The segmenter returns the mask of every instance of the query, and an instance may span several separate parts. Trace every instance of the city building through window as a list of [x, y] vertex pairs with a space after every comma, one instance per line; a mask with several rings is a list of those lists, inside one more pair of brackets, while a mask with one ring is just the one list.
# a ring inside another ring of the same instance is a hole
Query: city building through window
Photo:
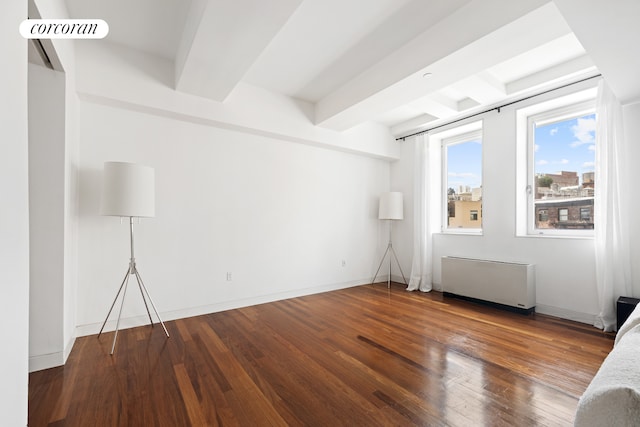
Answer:
[[528, 235], [576, 235], [581, 234], [592, 235], [594, 226], [594, 198], [596, 158], [595, 153], [595, 141], [596, 121], [594, 100], [589, 100], [536, 113], [527, 117], [527, 199]]
[[480, 232], [482, 228], [482, 138], [481, 129], [442, 140], [444, 200], [446, 223], [442, 225], [444, 230], [455, 232]]

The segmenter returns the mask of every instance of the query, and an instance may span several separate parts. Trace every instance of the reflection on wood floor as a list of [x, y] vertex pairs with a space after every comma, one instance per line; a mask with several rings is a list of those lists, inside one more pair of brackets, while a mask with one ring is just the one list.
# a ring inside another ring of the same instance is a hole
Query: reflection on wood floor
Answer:
[[572, 425], [577, 400], [612, 347], [613, 337], [586, 325], [540, 315], [524, 316], [431, 293], [409, 292], [395, 283], [389, 291], [385, 283], [313, 295], [165, 323], [172, 338], [166, 339], [161, 328], [148, 326], [121, 331], [114, 356], [109, 356], [112, 334], [78, 338], [66, 366], [30, 374], [29, 426], [260, 426], [267, 425], [318, 426], [387, 426], [412, 425], [485, 426]]

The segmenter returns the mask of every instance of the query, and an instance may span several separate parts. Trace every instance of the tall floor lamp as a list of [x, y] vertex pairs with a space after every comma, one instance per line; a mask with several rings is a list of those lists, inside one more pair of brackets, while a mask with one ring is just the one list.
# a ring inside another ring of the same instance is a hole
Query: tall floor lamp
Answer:
[[123, 294], [116, 325], [115, 333], [110, 354], [113, 355], [117, 338], [121, 316], [130, 276], [135, 276], [152, 328], [154, 324], [146, 300], [150, 303], [168, 339], [169, 334], [146, 288], [137, 268], [134, 255], [134, 244], [133, 221], [134, 217], [155, 217], [155, 183], [154, 168], [137, 164], [120, 162], [105, 162], [104, 166], [101, 211], [101, 215], [125, 217], [129, 217], [130, 245], [130, 260], [125, 276], [102, 326], [98, 335], [99, 338], [121, 293]]
[[387, 192], [381, 194], [379, 202], [379, 219], [384, 220], [388, 220], [389, 238], [387, 247], [372, 281], [372, 285], [374, 283], [388, 253], [389, 254], [388, 275], [388, 288], [390, 288], [391, 276], [391, 256], [393, 255], [403, 278], [405, 284], [408, 285], [405, 277], [392, 244], [392, 225], [394, 220], [403, 220], [403, 194], [400, 192]]

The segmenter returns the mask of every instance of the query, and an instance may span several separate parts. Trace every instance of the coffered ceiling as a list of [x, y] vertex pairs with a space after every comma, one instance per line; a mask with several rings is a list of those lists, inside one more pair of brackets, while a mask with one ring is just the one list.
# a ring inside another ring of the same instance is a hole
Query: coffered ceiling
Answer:
[[110, 24], [109, 36], [99, 43], [115, 43], [164, 58], [175, 63], [175, 90], [197, 95], [222, 103], [240, 82], [311, 103], [315, 108], [315, 125], [342, 131], [367, 121], [376, 121], [389, 127], [394, 135], [400, 135], [434, 125], [509, 100], [598, 74], [596, 67], [553, 2], [546, 0], [247, 0], [66, 0], [70, 15], [75, 18], [101, 18]]

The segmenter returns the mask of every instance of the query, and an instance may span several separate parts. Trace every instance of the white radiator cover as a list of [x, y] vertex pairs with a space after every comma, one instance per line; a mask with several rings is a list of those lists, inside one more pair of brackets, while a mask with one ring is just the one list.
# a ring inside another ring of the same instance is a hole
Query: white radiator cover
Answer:
[[531, 264], [512, 263], [453, 257], [446, 256], [441, 258], [442, 274], [442, 287], [444, 292], [462, 296], [501, 304], [521, 309], [531, 309], [535, 307], [536, 294], [535, 289], [535, 265]]

